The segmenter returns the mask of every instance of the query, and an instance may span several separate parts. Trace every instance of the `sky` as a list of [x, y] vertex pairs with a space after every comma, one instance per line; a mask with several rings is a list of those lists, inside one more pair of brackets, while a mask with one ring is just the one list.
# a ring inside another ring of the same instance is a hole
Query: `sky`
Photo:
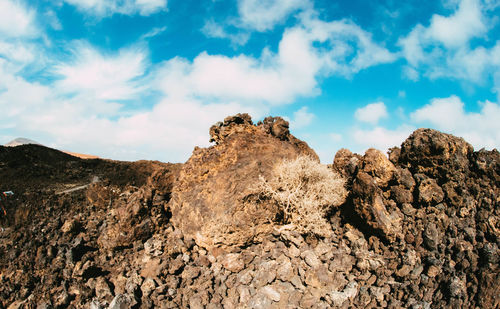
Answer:
[[289, 121], [292, 134], [305, 141], [317, 152], [323, 163], [331, 163], [337, 150], [344, 148], [360, 153], [371, 147], [386, 151], [389, 147], [398, 146], [417, 128], [426, 127], [463, 137], [477, 149], [500, 148], [500, 0], [444, 0], [440, 1], [356, 0], [212, 0], [200, 1], [178, 0], [0, 0], [0, 145], [18, 137], [30, 138], [50, 147], [119, 160], [147, 159], [168, 162], [183, 162], [189, 158], [195, 146], [209, 147], [209, 127], [227, 116], [247, 112], [256, 122], [267, 116], [281, 116]]

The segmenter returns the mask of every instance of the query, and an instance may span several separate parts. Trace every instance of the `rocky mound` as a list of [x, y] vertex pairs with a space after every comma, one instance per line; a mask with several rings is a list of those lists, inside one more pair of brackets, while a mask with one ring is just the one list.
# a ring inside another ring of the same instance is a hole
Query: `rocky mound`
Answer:
[[[236, 115], [210, 128], [211, 138], [217, 144], [207, 149], [196, 149], [184, 166], [153, 162], [131, 163], [74, 159], [34, 145], [23, 154], [7, 153], [0, 147], [0, 172], [10, 178], [0, 178], [0, 189], [25, 183], [24, 190], [8, 206], [9, 216], [3, 222], [4, 229], [0, 234], [0, 307], [17, 308], [327, 308], [335, 307], [500, 308], [500, 274], [499, 261], [500, 229], [500, 155], [497, 150], [476, 152], [462, 139], [428, 129], [417, 130], [398, 148], [393, 148], [388, 157], [373, 148], [362, 156], [343, 149], [336, 154], [331, 170], [343, 175], [349, 193], [343, 205], [327, 214], [332, 233], [323, 237], [311, 233], [301, 234], [287, 226], [280, 226], [272, 203], [262, 202], [251, 188], [260, 175], [269, 175], [274, 162], [303, 155], [316, 156], [310, 148], [290, 135], [286, 122], [279, 118], [268, 118], [255, 126], [247, 115]], [[83, 189], [55, 195], [68, 180], [81, 185], [97, 174], [102, 180]], [[205, 228], [215, 224], [226, 227], [236, 237], [213, 241]], [[32, 209], [28, 217], [13, 224], [11, 216], [15, 209]], [[21, 177], [23, 170], [35, 172]], [[28, 198], [35, 191], [38, 199]]]
[[[172, 220], [174, 225], [183, 231], [184, 235], [195, 238], [198, 245], [205, 247], [221, 244], [232, 245], [243, 245], [269, 229], [266, 223], [275, 216], [276, 211], [272, 206], [254, 202], [255, 185], [260, 176], [268, 176], [274, 164], [280, 160], [294, 158], [300, 155], [307, 155], [318, 159], [317, 154], [304, 143], [298, 140], [289, 133], [287, 122], [280, 118], [267, 117], [262, 123], [254, 126], [249, 114], [240, 114], [226, 118], [223, 123], [216, 124], [210, 129], [211, 141], [215, 141], [217, 145], [204, 149], [196, 148], [189, 160], [184, 164], [178, 181], [173, 189], [171, 206], [173, 215]], [[217, 230], [226, 230], [226, 237], [217, 237]]]

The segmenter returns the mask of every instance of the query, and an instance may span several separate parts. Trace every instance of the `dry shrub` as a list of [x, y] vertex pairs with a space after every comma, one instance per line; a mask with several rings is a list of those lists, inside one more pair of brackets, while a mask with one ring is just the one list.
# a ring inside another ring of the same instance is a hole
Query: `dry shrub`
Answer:
[[277, 204], [283, 216], [282, 223], [290, 225], [301, 233], [307, 234], [310, 233], [322, 236], [327, 236], [331, 232], [331, 228], [326, 216], [331, 208], [341, 205], [345, 200], [347, 193], [344, 186], [346, 181], [338, 174], [334, 172], [312, 158], [305, 156], [301, 156], [294, 160], [284, 160], [276, 164], [269, 179], [265, 179], [261, 176], [259, 182], [258, 189], [263, 196], [272, 200]]

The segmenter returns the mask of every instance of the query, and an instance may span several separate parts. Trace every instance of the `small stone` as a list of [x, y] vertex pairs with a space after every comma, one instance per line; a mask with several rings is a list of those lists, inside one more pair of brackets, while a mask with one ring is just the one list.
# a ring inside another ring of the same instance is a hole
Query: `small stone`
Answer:
[[345, 301], [354, 299], [357, 295], [359, 290], [358, 285], [355, 281], [351, 281], [346, 287], [343, 291], [339, 292], [337, 291], [333, 291], [329, 294], [333, 302], [336, 307], [340, 307]]
[[109, 301], [113, 299], [113, 295], [112, 294], [108, 283], [104, 277], [98, 277], [96, 280], [95, 291], [95, 295], [99, 298], [97, 299], [105, 300]]
[[66, 234], [78, 232], [77, 231], [80, 229], [81, 225], [79, 221], [75, 219], [67, 219], [61, 228], [61, 231]]
[[156, 288], [156, 282], [151, 278], [146, 278], [143, 283], [141, 287], [141, 290], [143, 294], [143, 296], [148, 297]]
[[151, 238], [145, 242], [144, 245], [144, 249], [145, 253], [151, 256], [155, 256], [155, 257], [159, 256], [163, 254], [162, 247], [163, 249], [163, 244], [161, 240], [155, 238]]
[[132, 302], [132, 300], [130, 296], [122, 294], [117, 294], [110, 304], [108, 308], [109, 309], [127, 309], [131, 308]]
[[253, 278], [252, 273], [253, 272], [249, 270], [245, 270], [245, 271], [239, 273], [238, 276], [238, 280], [241, 284], [245, 285], [249, 285]]
[[411, 272], [412, 268], [408, 265], [403, 265], [401, 268], [396, 271], [396, 275], [399, 277], [405, 277]]
[[126, 292], [133, 295], [138, 290], [142, 283], [142, 279], [137, 273], [133, 273], [127, 280], [125, 287]]
[[441, 241], [440, 233], [435, 224], [431, 222], [431, 223], [427, 224], [426, 228], [424, 229], [423, 236], [424, 244], [428, 249], [432, 250], [436, 250], [438, 245]]
[[243, 262], [240, 258], [240, 255], [235, 253], [231, 253], [224, 256], [221, 262], [224, 267], [225, 268], [232, 272], [236, 273], [241, 271], [244, 267], [245, 266]]
[[249, 290], [248, 287], [242, 286], [238, 286], [239, 298], [239, 302], [245, 304], [249, 302], [251, 295]]
[[429, 178], [425, 178], [420, 184], [418, 188], [419, 192], [419, 202], [429, 205], [432, 204], [437, 204], [444, 200], [444, 193], [437, 183], [435, 179]]
[[427, 276], [431, 278], [433, 278], [437, 276], [440, 272], [441, 271], [440, 268], [434, 265], [432, 265], [428, 268], [427, 272]]
[[277, 279], [278, 279], [282, 281], [290, 281], [294, 274], [292, 265], [289, 259], [285, 257], [277, 260], [279, 267], [278, 265], [277, 272]]
[[269, 285], [262, 288], [261, 287], [261, 292], [273, 301], [278, 302], [280, 301], [280, 293], [274, 289], [271, 285], [270, 287]]
[[197, 278], [200, 274], [200, 269], [197, 267], [191, 266], [189, 265], [185, 267], [183, 273], [182, 271], [181, 278], [184, 280], [191, 280]]
[[291, 258], [298, 257], [300, 255], [300, 251], [296, 246], [292, 244], [288, 249], [288, 256]]
[[303, 285], [302, 281], [298, 275], [294, 275], [290, 281], [293, 285], [295, 288], [300, 289], [305, 289], [304, 285]]
[[319, 266], [321, 263], [321, 262], [313, 251], [309, 250], [305, 250], [301, 255], [301, 256], [305, 261], [308, 265], [314, 268], [319, 267]]
[[69, 297], [68, 293], [64, 290], [59, 294], [58, 294], [55, 300], [55, 306], [58, 307], [65, 307], [68, 305], [69, 301]]
[[450, 295], [457, 298], [461, 297], [465, 295], [467, 290], [466, 285], [464, 281], [457, 277], [452, 277], [454, 278], [450, 281], [449, 286]]
[[270, 307], [272, 303], [272, 300], [267, 297], [266, 295], [261, 292], [258, 292], [252, 297], [248, 303], [248, 307], [250, 308], [261, 309], [265, 309]]
[[189, 307], [193, 309], [203, 309], [204, 307], [202, 303], [202, 301], [200, 297], [198, 296], [194, 296], [196, 297], [191, 297], [189, 301]]

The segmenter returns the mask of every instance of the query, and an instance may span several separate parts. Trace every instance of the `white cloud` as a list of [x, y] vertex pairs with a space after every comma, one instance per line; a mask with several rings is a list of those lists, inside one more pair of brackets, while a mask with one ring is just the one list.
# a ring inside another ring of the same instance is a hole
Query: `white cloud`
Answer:
[[12, 42], [2, 41], [0, 39], [0, 55], [9, 60], [9, 65], [13, 67], [14, 66], [20, 69], [25, 65], [35, 60], [35, 56], [34, 54], [33, 47], [29, 44], [21, 42], [16, 40]]
[[272, 54], [266, 51], [259, 59], [243, 55], [232, 57], [202, 53], [191, 62], [178, 58], [167, 61], [158, 71], [158, 77], [154, 79], [159, 81], [158, 88], [170, 95], [193, 95], [218, 98], [226, 100], [237, 100], [256, 103], [281, 104], [290, 103], [296, 96], [308, 96], [316, 93], [316, 77], [321, 66], [320, 61], [312, 49], [306, 33], [298, 28], [285, 33], [279, 47], [278, 54]]
[[166, 31], [167, 27], [165, 26], [161, 27], [156, 27], [152, 29], [148, 32], [142, 35], [141, 38], [142, 39], [146, 39], [154, 37]]
[[[491, 66], [493, 49], [486, 46], [485, 41], [480, 42], [481, 39], [486, 39], [486, 34], [491, 28], [493, 23], [491, 19], [486, 16], [486, 4], [478, 0], [460, 0], [455, 12], [449, 16], [433, 15], [427, 28], [419, 24], [405, 37], [400, 38], [399, 43], [402, 49], [402, 54], [410, 65], [403, 67], [405, 76], [414, 81], [418, 80], [421, 73], [431, 79], [451, 77], [474, 83], [484, 83], [490, 74], [499, 69]], [[480, 44], [471, 49], [471, 39], [479, 39]]]
[[0, 35], [5, 38], [22, 37], [32, 37], [37, 35], [37, 31], [35, 25], [35, 15], [34, 11], [28, 8], [19, 1], [5, 0], [0, 0]]
[[385, 104], [382, 102], [377, 102], [366, 105], [365, 107], [359, 108], [356, 110], [354, 115], [357, 120], [363, 122], [374, 124], [378, 123], [380, 119], [388, 117], [388, 113]]
[[396, 146], [400, 146], [405, 139], [413, 132], [415, 128], [407, 125], [403, 125], [394, 130], [390, 130], [382, 127], [376, 127], [372, 129], [365, 130], [357, 128], [352, 132], [353, 141], [358, 144], [361, 148], [359, 151], [361, 152], [369, 148], [375, 148], [380, 150], [385, 151], [392, 147]]
[[56, 14], [53, 10], [49, 10], [45, 12], [44, 17], [48, 24], [55, 30], [62, 30], [62, 25]]
[[424, 35], [443, 44], [447, 47], [457, 47], [466, 44], [471, 38], [483, 36], [488, 29], [485, 18], [481, 11], [481, 5], [479, 0], [461, 0], [461, 1], [457, 10], [453, 15], [447, 17], [439, 15], [433, 15], [430, 26], [429, 27]]
[[305, 106], [293, 113], [293, 118], [290, 122], [290, 128], [294, 130], [298, 129], [303, 128], [311, 124], [315, 117], [315, 115], [314, 114], [309, 112], [307, 106]]
[[317, 50], [323, 64], [323, 69], [329, 74], [338, 74], [349, 77], [358, 72], [369, 67], [385, 63], [390, 63], [396, 60], [397, 56], [373, 41], [370, 33], [365, 31], [353, 22], [348, 20], [343, 20], [328, 22], [323, 21], [317, 18], [314, 12], [308, 11], [302, 15], [303, 26], [308, 33], [310, 41], [325, 45]]
[[441, 98], [433, 99], [431, 103], [417, 110], [411, 114], [412, 120], [418, 123], [426, 123], [430, 124], [435, 128], [463, 137], [477, 148], [485, 147], [489, 148], [500, 147], [500, 142], [500, 106], [498, 103], [494, 103], [487, 101], [480, 105], [481, 109], [478, 113], [470, 112], [466, 112], [464, 108], [464, 103], [456, 96], [452, 96], [447, 98]]
[[134, 98], [141, 89], [139, 83], [135, 80], [144, 74], [146, 67], [146, 54], [138, 49], [130, 49], [122, 50], [116, 55], [105, 56], [100, 53], [87, 44], [79, 42], [73, 48], [74, 60], [70, 62], [62, 63], [55, 67], [55, 73], [62, 78], [56, 83], [56, 87], [66, 93], [85, 93], [90, 96], [99, 100], [126, 100]]
[[261, 32], [273, 29], [276, 24], [283, 22], [291, 13], [310, 6], [310, 2], [302, 0], [238, 0], [238, 9], [242, 26], [248, 28], [256, 30]]
[[[220, 98], [226, 100], [238, 100], [248, 102], [266, 103], [275, 105], [290, 103], [298, 96], [310, 96], [318, 94], [317, 77], [334, 75], [351, 76], [358, 71], [377, 64], [393, 61], [396, 57], [372, 41], [369, 34], [351, 22], [343, 21], [323, 22], [309, 16], [304, 24], [286, 30], [279, 44], [278, 53], [272, 53], [265, 48], [259, 58], [242, 55], [231, 57], [201, 53], [191, 62], [178, 58], [167, 61], [159, 71], [156, 80], [160, 82], [159, 88], [170, 95], [180, 93], [201, 96]], [[324, 43], [328, 47], [316, 47], [315, 43]], [[343, 48], [350, 50], [339, 53]]]
[[238, 31], [237, 33], [229, 33], [227, 29], [223, 25], [218, 23], [213, 20], [207, 20], [205, 24], [201, 31], [208, 37], [211, 38], [229, 39], [234, 46], [235, 47], [245, 45], [248, 41], [251, 35], [247, 32]]
[[108, 0], [104, 1], [100, 0], [64, 0], [64, 1], [77, 7], [81, 11], [99, 17], [106, 17], [115, 14], [132, 15], [139, 14], [143, 16], [148, 16], [158, 12], [167, 10], [167, 0]]

